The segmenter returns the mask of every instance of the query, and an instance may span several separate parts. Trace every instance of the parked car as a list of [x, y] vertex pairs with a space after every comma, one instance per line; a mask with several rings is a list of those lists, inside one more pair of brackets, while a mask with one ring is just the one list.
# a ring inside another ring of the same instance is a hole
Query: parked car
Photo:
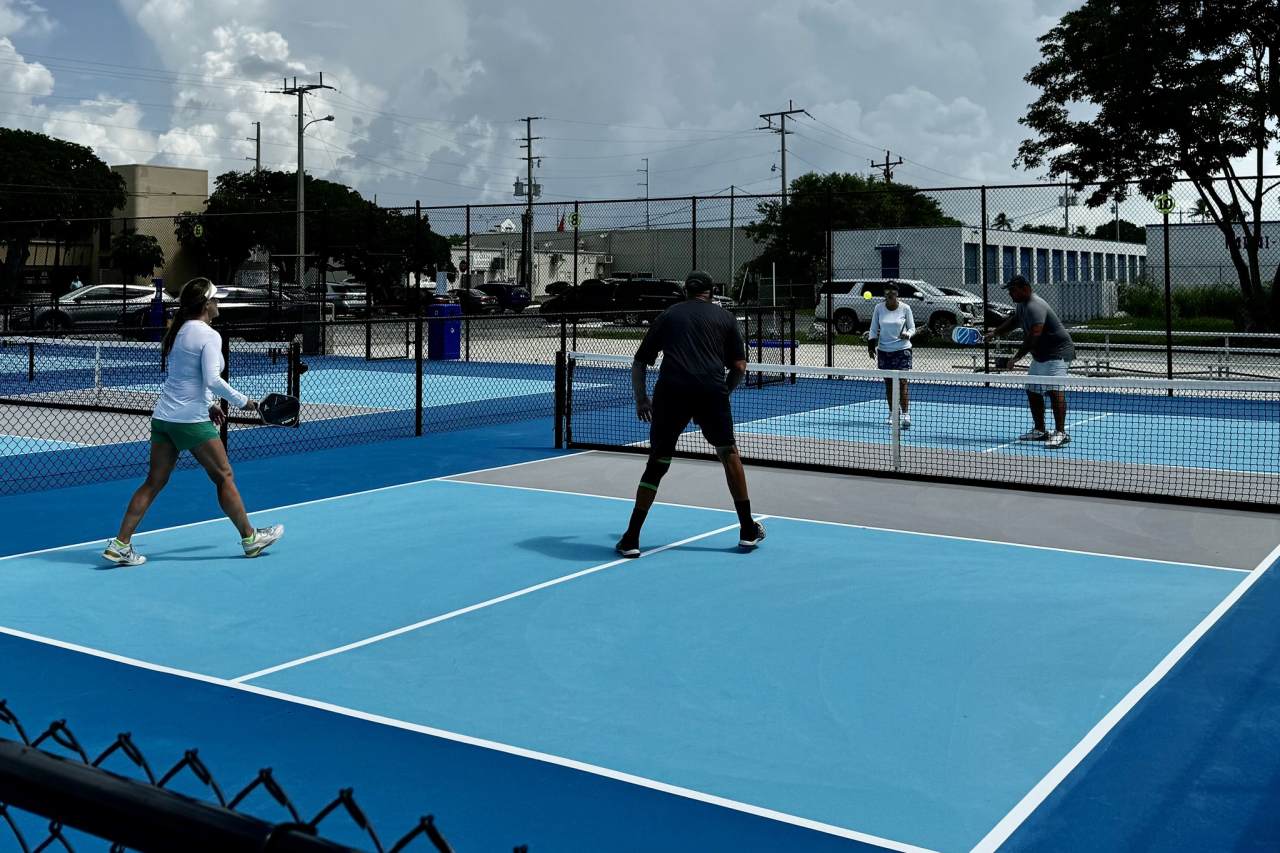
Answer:
[[521, 313], [532, 301], [529, 290], [515, 282], [505, 281], [492, 281], [474, 286], [473, 289], [494, 297], [497, 301], [500, 311], [510, 310], [515, 313]]
[[984, 320], [985, 325], [993, 327], [1002, 324], [1014, 311], [1014, 305], [1006, 303], [987, 301], [985, 305], [980, 296], [970, 291], [948, 286], [938, 286], [939, 290], [949, 296], [958, 297], [975, 304], [984, 304]]
[[615, 310], [613, 298], [617, 283], [598, 279], [586, 279], [576, 287], [568, 287], [544, 300], [541, 304], [539, 310], [544, 317], [551, 319], [567, 313], [577, 313], [591, 315], [605, 315]]
[[496, 313], [501, 311], [497, 298], [474, 288], [458, 288], [448, 290], [449, 297], [460, 304], [463, 315], [482, 315]]
[[614, 310], [622, 312], [621, 321], [628, 325], [639, 325], [643, 322], [652, 320], [669, 307], [686, 299], [682, 283], [673, 280], [653, 279], [629, 279], [617, 282], [613, 298]]
[[[113, 328], [127, 318], [132, 318], [141, 310], [149, 309], [155, 294], [155, 288], [149, 285], [100, 284], [83, 286], [65, 294], [59, 298], [14, 316], [15, 327], [24, 327], [52, 331], [69, 331], [73, 329], [98, 327]], [[164, 298], [167, 306], [177, 305], [176, 299], [165, 293]]]
[[341, 316], [365, 313], [369, 305], [366, 285], [349, 278], [346, 282], [326, 282], [326, 301], [333, 306], [336, 315]]
[[[933, 334], [945, 337], [955, 325], [972, 325], [977, 322], [980, 300], [975, 301], [961, 297], [948, 296], [929, 283], [919, 280], [891, 279], [841, 279], [822, 285], [815, 308], [815, 321], [819, 323], [834, 322], [836, 332], [843, 335], [852, 334], [867, 327], [875, 304], [882, 298], [885, 285], [891, 282], [898, 287], [900, 299], [911, 307], [916, 323]], [[866, 299], [863, 293], [870, 293], [872, 298]], [[828, 317], [828, 304], [833, 316]]]

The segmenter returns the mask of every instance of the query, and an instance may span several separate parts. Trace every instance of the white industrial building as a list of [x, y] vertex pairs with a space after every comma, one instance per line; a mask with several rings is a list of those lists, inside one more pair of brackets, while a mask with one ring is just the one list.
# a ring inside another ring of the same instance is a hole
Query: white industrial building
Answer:
[[[1170, 279], [1172, 287], [1201, 287], [1223, 283], [1233, 288], [1239, 288], [1239, 279], [1227, 246], [1227, 238], [1214, 222], [1201, 223], [1169, 224]], [[1269, 282], [1280, 267], [1280, 221], [1261, 222], [1259, 260], [1264, 280]], [[1147, 225], [1147, 255], [1152, 271], [1152, 278], [1162, 284], [1164, 256], [1164, 229], [1162, 224]], [[1241, 246], [1243, 234], [1237, 229], [1236, 243]]]
[[987, 229], [985, 257], [982, 248], [982, 230], [971, 225], [835, 231], [832, 236], [833, 278], [898, 278], [923, 280], [937, 286], [960, 288], [981, 294], [984, 267], [989, 288], [998, 286], [1021, 273], [1043, 297], [1056, 307], [1065, 320], [1081, 320], [1115, 314], [1118, 304], [1117, 285], [1146, 275], [1148, 250], [1145, 244], [1014, 231]]

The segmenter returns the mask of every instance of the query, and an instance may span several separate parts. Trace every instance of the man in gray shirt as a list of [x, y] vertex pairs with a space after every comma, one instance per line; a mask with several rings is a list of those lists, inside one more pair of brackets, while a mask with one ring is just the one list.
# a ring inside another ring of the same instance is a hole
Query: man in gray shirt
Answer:
[[[1010, 367], [1030, 352], [1032, 359], [1028, 374], [1035, 376], [1067, 376], [1069, 364], [1075, 357], [1073, 341], [1057, 315], [1044, 299], [1033, 293], [1030, 283], [1021, 275], [1016, 275], [1004, 286], [1015, 304], [1015, 312], [1000, 326], [990, 333], [990, 338], [999, 338], [1020, 325], [1024, 335], [1021, 346], [1013, 357], [996, 362], [1000, 369]], [[1033, 421], [1033, 429], [1019, 437], [1024, 441], [1045, 441], [1048, 448], [1060, 448], [1070, 441], [1066, 428], [1067, 405], [1063, 386], [1059, 384], [1045, 386], [1027, 385], [1027, 394]], [[1050, 397], [1056, 430], [1051, 434], [1046, 431], [1044, 397], [1046, 393]]]

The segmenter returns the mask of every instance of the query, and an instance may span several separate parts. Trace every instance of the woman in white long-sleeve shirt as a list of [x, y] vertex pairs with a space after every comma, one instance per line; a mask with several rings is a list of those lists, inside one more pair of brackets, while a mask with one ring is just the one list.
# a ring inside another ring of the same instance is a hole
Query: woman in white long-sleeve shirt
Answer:
[[[885, 300], [874, 308], [868, 335], [868, 354], [877, 361], [877, 369], [903, 371], [912, 369], [912, 345], [910, 341], [916, 330], [913, 314], [910, 306], [899, 301], [897, 287], [892, 284], [886, 284], [883, 291]], [[899, 381], [900, 392], [900, 427], [910, 429], [908, 382], [904, 379]], [[890, 410], [888, 422], [892, 424], [893, 384], [892, 379], [885, 379], [886, 397]]]
[[284, 534], [282, 524], [255, 529], [249, 521], [218, 429], [226, 416], [215, 404], [215, 394], [243, 410], [255, 410], [258, 404], [220, 378], [225, 366], [220, 335], [209, 325], [218, 315], [217, 288], [207, 279], [199, 278], [189, 281], [182, 289], [179, 311], [163, 338], [162, 350], [167, 362], [167, 373], [152, 417], [149, 471], [145, 482], [136, 490], [125, 513], [117, 536], [107, 546], [103, 557], [122, 565], [139, 566], [147, 560], [132, 545], [131, 538], [154, 500], [167, 483], [181, 452], [188, 449], [198, 460], [216, 486], [220, 506], [239, 532], [245, 557], [255, 557]]

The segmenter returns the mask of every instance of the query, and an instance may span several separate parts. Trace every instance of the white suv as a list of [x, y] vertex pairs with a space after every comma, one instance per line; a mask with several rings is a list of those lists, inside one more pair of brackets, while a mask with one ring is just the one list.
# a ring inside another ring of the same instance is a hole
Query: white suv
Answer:
[[[873, 308], [882, 299], [885, 285], [891, 283], [897, 286], [900, 300], [909, 305], [918, 326], [925, 327], [933, 334], [947, 335], [953, 326], [980, 323], [979, 304], [967, 298], [948, 296], [929, 283], [919, 280], [891, 279], [840, 279], [821, 285], [815, 310], [815, 322], [826, 323], [833, 320], [837, 334], [846, 335], [863, 330], [869, 325]], [[872, 298], [867, 300], [864, 293], [870, 293]], [[832, 317], [828, 317], [829, 306]]]

